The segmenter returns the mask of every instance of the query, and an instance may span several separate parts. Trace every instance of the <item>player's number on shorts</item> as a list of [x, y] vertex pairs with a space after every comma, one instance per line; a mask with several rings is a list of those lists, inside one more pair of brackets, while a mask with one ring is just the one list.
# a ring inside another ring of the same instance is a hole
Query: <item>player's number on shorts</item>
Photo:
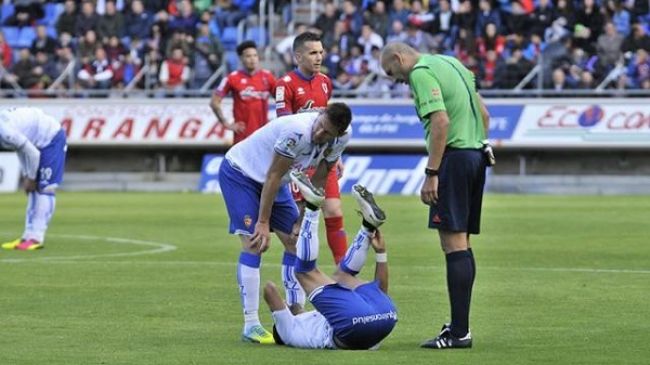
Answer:
[[48, 167], [49, 168], [41, 168], [40, 171], [40, 179], [45, 180], [50, 180], [52, 176], [52, 169]]

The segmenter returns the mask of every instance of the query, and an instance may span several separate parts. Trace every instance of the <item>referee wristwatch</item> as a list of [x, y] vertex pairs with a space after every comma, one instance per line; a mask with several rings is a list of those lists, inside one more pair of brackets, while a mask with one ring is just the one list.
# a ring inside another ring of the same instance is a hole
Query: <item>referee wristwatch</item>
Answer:
[[430, 167], [425, 167], [425, 171], [424, 171], [426, 176], [429, 177], [438, 176], [439, 174], [439, 173], [438, 169], [428, 168]]

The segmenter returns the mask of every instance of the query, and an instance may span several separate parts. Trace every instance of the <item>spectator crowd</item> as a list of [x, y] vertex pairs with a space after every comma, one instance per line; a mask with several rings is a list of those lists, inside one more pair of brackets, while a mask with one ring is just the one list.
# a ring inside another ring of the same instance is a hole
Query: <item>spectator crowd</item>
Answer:
[[[402, 41], [425, 53], [438, 53], [456, 56], [477, 75], [480, 87], [484, 89], [513, 89], [537, 65], [542, 79], [532, 81], [525, 87], [536, 87], [540, 82], [547, 90], [593, 89], [604, 80], [610, 80], [609, 87], [621, 89], [650, 89], [650, 16], [649, 1], [625, 0], [493, 0], [345, 0], [318, 2], [318, 15], [314, 24], [302, 24], [292, 20], [291, 1], [275, 0], [274, 5], [284, 21], [293, 25], [293, 34], [308, 30], [320, 33], [326, 51], [322, 70], [332, 78], [336, 90], [366, 89], [381, 92], [394, 87], [382, 79], [379, 61], [380, 49], [389, 42]], [[4, 0], [1, 11], [0, 54], [2, 65], [0, 71], [2, 87], [41, 90], [50, 87], [70, 87], [66, 82], [53, 83], [66, 68], [73, 67], [74, 89], [121, 89], [127, 87], [158, 89], [171, 94], [202, 87], [235, 49], [229, 44], [227, 31], [258, 13], [259, 0], [86, 0], [82, 1]], [[280, 73], [293, 67], [290, 51], [292, 35], [275, 47], [284, 68], [276, 70]]]

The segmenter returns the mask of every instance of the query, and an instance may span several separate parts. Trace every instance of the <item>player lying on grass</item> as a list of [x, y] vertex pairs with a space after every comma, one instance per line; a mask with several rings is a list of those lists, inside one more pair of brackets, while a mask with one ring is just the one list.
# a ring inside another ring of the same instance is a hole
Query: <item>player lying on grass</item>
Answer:
[[340, 157], [350, 138], [351, 109], [343, 103], [330, 103], [322, 113], [304, 113], [281, 117], [269, 123], [230, 149], [220, 167], [219, 182], [230, 220], [229, 232], [238, 236], [242, 248], [237, 267], [237, 278], [244, 316], [243, 341], [264, 344], [274, 344], [273, 335], [261, 326], [258, 315], [260, 283], [260, 267], [263, 253], [269, 248], [271, 231], [275, 233], [284, 246], [282, 277], [287, 297], [304, 295], [294, 273], [295, 252], [299, 218], [299, 211], [289, 189], [289, 171], [316, 168], [313, 179], [315, 186], [324, 186], [327, 173]]
[[[319, 252], [318, 227], [319, 219], [319, 208], [324, 199], [323, 191], [314, 187], [306, 176], [299, 172], [292, 172], [291, 177], [302, 193], [306, 202], [306, 206], [297, 244], [297, 259], [295, 270], [297, 278], [316, 310], [294, 314], [285, 303], [275, 285], [269, 281], [264, 290], [264, 298], [272, 312], [274, 323], [274, 335], [276, 343], [294, 347], [318, 349], [322, 348], [355, 350], [370, 349], [377, 346], [393, 329], [397, 321], [397, 310], [391, 299], [387, 294], [388, 282], [388, 272], [384, 240], [378, 228], [385, 220], [385, 214], [376, 204], [372, 195], [362, 185], [355, 185], [352, 193], [360, 207], [363, 218], [362, 226], [335, 273], [330, 277], [321, 272], [316, 265]], [[364, 265], [370, 245], [376, 253], [375, 281], [365, 282], [356, 277]]]

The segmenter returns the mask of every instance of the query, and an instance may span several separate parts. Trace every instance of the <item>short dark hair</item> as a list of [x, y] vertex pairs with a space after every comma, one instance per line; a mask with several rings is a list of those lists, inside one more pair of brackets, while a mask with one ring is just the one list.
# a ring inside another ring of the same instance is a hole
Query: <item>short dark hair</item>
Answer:
[[338, 128], [339, 135], [343, 134], [349, 126], [352, 120], [352, 116], [351, 109], [344, 103], [339, 102], [329, 103], [325, 110], [325, 114], [327, 115], [329, 121]]
[[242, 56], [243, 53], [246, 49], [253, 48], [257, 49], [257, 46], [255, 42], [251, 40], [246, 40], [238, 45], [236, 49], [237, 54], [238, 56]]
[[307, 31], [298, 35], [294, 40], [293, 44], [292, 49], [294, 53], [300, 48], [307, 42], [321, 42], [321, 37], [315, 33]]

